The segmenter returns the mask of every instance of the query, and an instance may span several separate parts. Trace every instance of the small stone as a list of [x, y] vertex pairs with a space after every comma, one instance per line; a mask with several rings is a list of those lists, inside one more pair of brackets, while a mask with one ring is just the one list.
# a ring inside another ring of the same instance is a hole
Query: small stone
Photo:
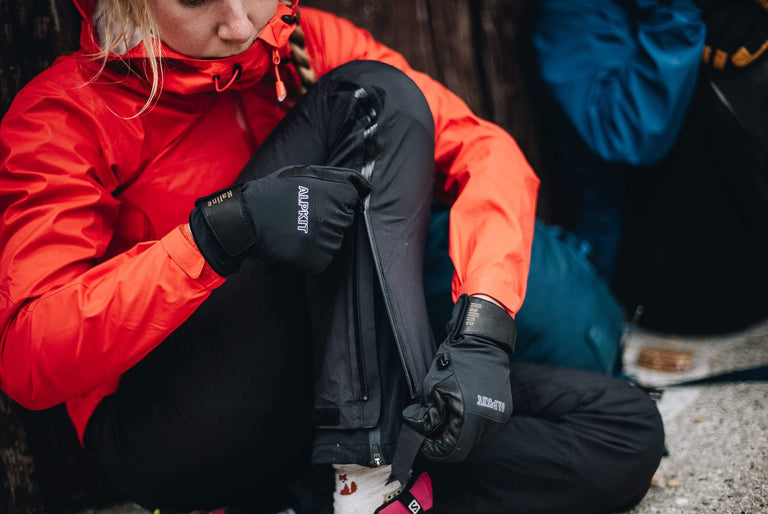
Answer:
[[695, 423], [699, 423], [703, 421], [705, 419], [701, 416], [697, 416], [693, 418], [693, 422]]
[[667, 487], [671, 488], [675, 488], [679, 487], [680, 483], [676, 480], [668, 480], [666, 484]]
[[676, 504], [682, 506], [686, 505], [690, 502], [689, 501], [687, 498], [681, 497], [682, 498], [677, 498], [675, 501]]

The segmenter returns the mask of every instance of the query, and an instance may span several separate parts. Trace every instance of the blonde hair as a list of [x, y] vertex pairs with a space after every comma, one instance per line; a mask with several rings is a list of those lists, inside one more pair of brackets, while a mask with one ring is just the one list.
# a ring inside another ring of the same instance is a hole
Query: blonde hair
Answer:
[[99, 76], [106, 66], [110, 55], [123, 55], [136, 46], [144, 42], [145, 51], [147, 56], [148, 71], [147, 76], [150, 86], [150, 93], [145, 103], [138, 112], [128, 118], [134, 118], [147, 111], [157, 97], [162, 87], [162, 67], [159, 61], [161, 50], [158, 25], [146, 0], [96, 0], [94, 5], [93, 20], [98, 39], [99, 49], [92, 57], [96, 60], [101, 61], [101, 66], [95, 78]]
[[[138, 112], [128, 118], [135, 118], [148, 110], [161, 91], [163, 71], [161, 63], [162, 54], [159, 36], [159, 27], [146, 0], [96, 0], [93, 15], [93, 21], [99, 41], [99, 51], [92, 57], [102, 62], [97, 77], [104, 70], [111, 54], [123, 55], [139, 44], [144, 43], [149, 70], [145, 70], [150, 84], [150, 93], [145, 103]], [[299, 25], [299, 17], [297, 12], [296, 26], [290, 37], [291, 58], [299, 78], [299, 95], [303, 95], [317, 80], [306, 47], [305, 36]], [[291, 5], [291, 0], [279, 0], [285, 4]]]

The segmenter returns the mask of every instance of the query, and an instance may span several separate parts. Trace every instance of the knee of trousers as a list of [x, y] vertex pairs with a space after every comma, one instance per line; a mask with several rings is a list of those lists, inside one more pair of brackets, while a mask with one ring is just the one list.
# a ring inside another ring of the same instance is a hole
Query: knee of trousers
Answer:
[[344, 64], [332, 70], [322, 77], [318, 85], [324, 81], [334, 85], [343, 83], [347, 88], [351, 83], [367, 91], [374, 91], [379, 96], [390, 100], [387, 104], [387, 115], [397, 117], [407, 116], [416, 120], [434, 134], [434, 123], [431, 111], [428, 103], [422, 92], [413, 80], [396, 67], [379, 61], [363, 60], [356, 60]]
[[419, 211], [432, 195], [434, 175], [434, 121], [426, 98], [413, 80], [397, 68], [381, 62], [360, 60], [347, 63], [325, 74], [311, 91], [309, 111], [316, 113], [320, 124], [328, 129], [326, 140], [333, 142], [329, 150], [331, 164], [357, 169], [371, 182], [371, 208], [374, 212], [384, 209], [398, 217], [405, 212]]
[[[608, 427], [608, 431], [613, 433], [612, 437], [606, 439], [606, 444], [599, 452], [608, 464], [603, 467], [603, 472], [592, 476], [592, 490], [596, 493], [607, 489], [611, 491], [609, 504], [612, 510], [625, 510], [637, 504], [645, 495], [650, 486], [652, 477], [661, 460], [664, 447], [664, 432], [663, 421], [654, 401], [642, 389], [627, 386], [624, 390], [617, 388], [613, 391], [612, 398], [605, 398], [606, 403], [621, 402], [621, 407], [616, 409], [621, 418], [621, 422], [612, 427]], [[583, 488], [589, 490], [589, 484]]]

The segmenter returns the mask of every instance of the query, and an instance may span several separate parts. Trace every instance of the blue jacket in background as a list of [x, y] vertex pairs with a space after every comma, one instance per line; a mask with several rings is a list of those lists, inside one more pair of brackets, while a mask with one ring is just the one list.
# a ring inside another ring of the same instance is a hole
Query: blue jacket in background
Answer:
[[695, 86], [705, 37], [705, 27], [699, 8], [690, 0], [545, 0], [534, 34], [534, 44], [541, 80], [589, 149], [604, 162], [640, 166], [655, 163], [667, 154], [675, 142]]

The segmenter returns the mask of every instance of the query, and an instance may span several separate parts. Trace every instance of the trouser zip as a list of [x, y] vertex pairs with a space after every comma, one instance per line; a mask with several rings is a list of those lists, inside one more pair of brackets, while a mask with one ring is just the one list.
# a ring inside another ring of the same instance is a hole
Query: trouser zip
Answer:
[[[377, 276], [398, 352], [401, 361], [410, 399], [415, 401], [418, 397], [410, 371], [413, 366], [409, 365], [399, 321], [393, 306], [393, 301], [388, 282], [384, 274], [370, 219], [370, 194], [363, 201], [363, 214]], [[372, 183], [372, 176], [375, 163], [375, 146], [372, 142], [376, 135], [378, 128], [378, 113], [375, 108], [364, 101], [370, 94], [363, 88], [359, 88], [353, 93], [359, 101], [361, 106], [365, 104], [369, 112], [363, 112], [369, 122], [369, 126], [363, 131], [363, 146], [364, 152], [363, 165], [361, 171], [362, 176]]]
[[396, 316], [393, 306], [393, 300], [389, 289], [389, 285], [384, 275], [380, 257], [378, 251], [373, 232], [369, 215], [369, 198], [366, 198], [364, 205], [364, 217], [376, 271], [387, 313], [389, 319], [398, 353], [401, 361], [410, 399], [413, 400], [418, 398], [414, 385], [406, 355], [399, 321]]
[[360, 315], [360, 301], [359, 258], [358, 253], [359, 249], [360, 229], [360, 219], [362, 215], [362, 203], [360, 203], [357, 210], [358, 212], [355, 217], [352, 246], [353, 266], [353, 287], [354, 319], [354, 332], [358, 369], [358, 378], [359, 382], [361, 399], [365, 401], [369, 400], [368, 386], [365, 365], [365, 360], [364, 345], [362, 339], [362, 329]]

